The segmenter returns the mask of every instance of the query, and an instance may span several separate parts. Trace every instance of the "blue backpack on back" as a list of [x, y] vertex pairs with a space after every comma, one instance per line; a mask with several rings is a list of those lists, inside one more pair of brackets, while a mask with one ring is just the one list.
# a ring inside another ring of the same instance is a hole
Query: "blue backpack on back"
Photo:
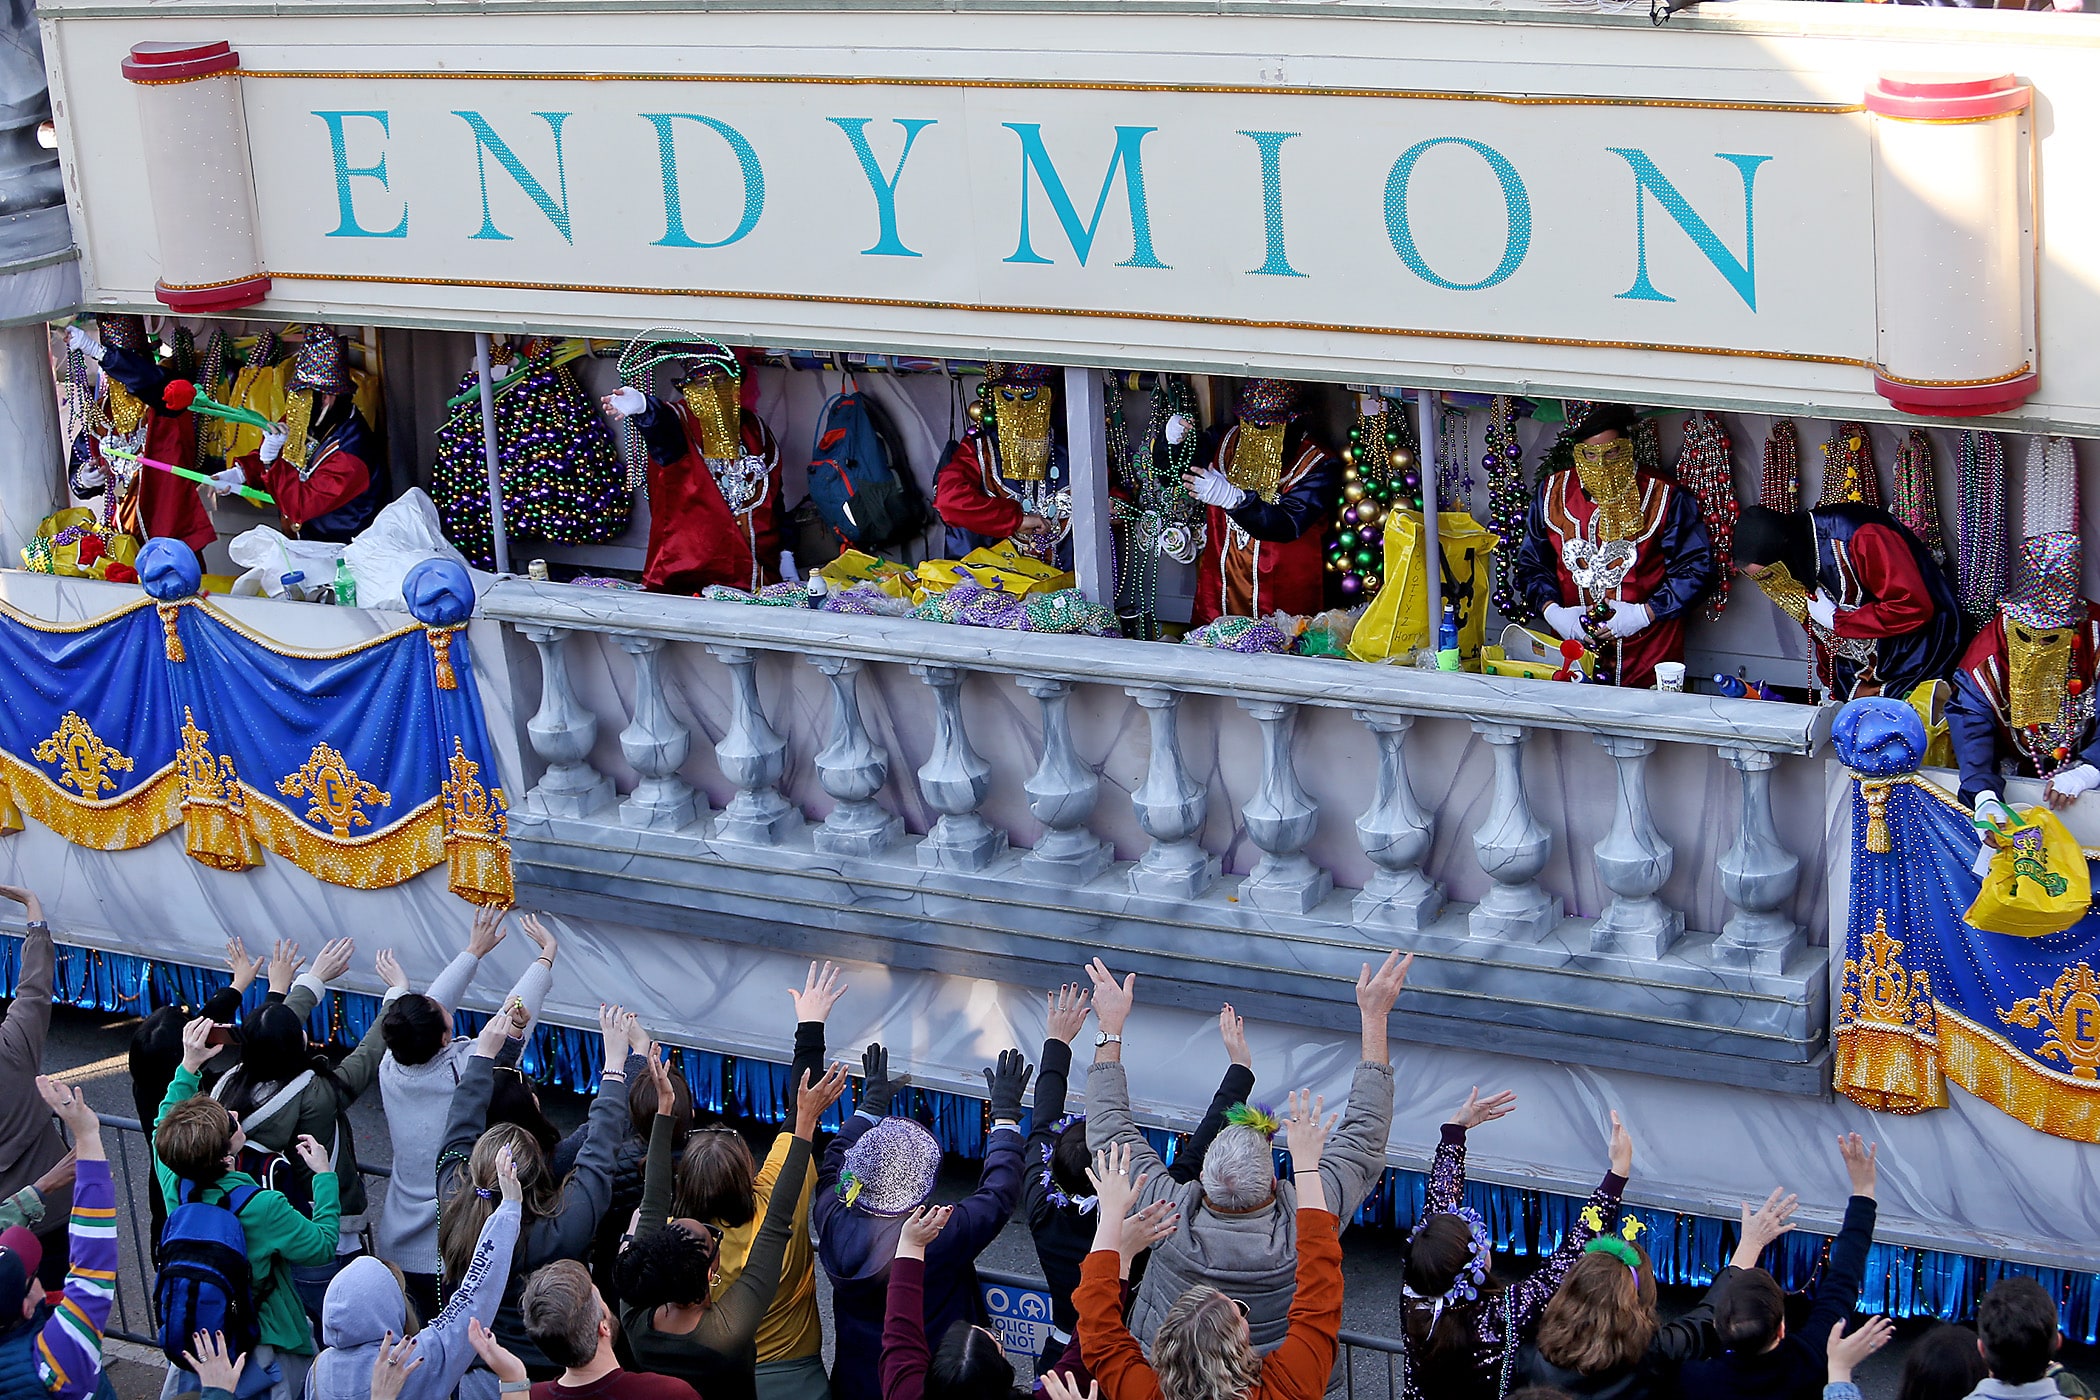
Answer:
[[821, 518], [845, 545], [872, 553], [905, 542], [922, 532], [926, 523], [925, 504], [914, 480], [901, 468], [903, 453], [895, 447], [889, 428], [874, 405], [857, 390], [832, 396], [821, 411], [808, 470], [808, 492]]
[[259, 1342], [252, 1273], [240, 1212], [264, 1189], [255, 1185], [240, 1186], [215, 1203], [198, 1199], [204, 1189], [185, 1179], [161, 1237], [161, 1265], [155, 1282], [154, 1301], [159, 1323], [156, 1340], [170, 1363], [180, 1369], [198, 1331], [223, 1332], [228, 1356], [251, 1353]]

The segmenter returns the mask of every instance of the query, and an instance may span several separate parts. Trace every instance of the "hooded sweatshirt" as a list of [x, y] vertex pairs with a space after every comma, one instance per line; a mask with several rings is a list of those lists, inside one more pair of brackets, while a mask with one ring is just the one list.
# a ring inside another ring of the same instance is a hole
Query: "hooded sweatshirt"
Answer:
[[[405, 1332], [406, 1299], [387, 1266], [369, 1255], [352, 1261], [328, 1286], [322, 1314], [324, 1350], [314, 1361], [306, 1382], [305, 1400], [369, 1400], [373, 1368], [383, 1341], [389, 1335], [398, 1340]], [[417, 1333], [416, 1366], [405, 1377], [399, 1400], [446, 1400], [478, 1358], [467, 1334], [470, 1318], [488, 1325], [500, 1303], [520, 1227], [521, 1206], [505, 1201], [490, 1216], [480, 1234], [471, 1266], [443, 1310]]]

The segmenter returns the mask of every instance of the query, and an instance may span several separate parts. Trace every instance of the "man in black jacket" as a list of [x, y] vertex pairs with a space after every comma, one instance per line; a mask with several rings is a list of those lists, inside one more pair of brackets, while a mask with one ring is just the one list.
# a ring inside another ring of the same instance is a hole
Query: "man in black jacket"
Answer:
[[1726, 1354], [1716, 1359], [1688, 1363], [1683, 1372], [1683, 1393], [1707, 1400], [1819, 1400], [1826, 1380], [1826, 1350], [1832, 1329], [1853, 1311], [1859, 1298], [1876, 1218], [1876, 1145], [1865, 1144], [1857, 1133], [1841, 1136], [1838, 1143], [1853, 1187], [1841, 1231], [1833, 1242], [1807, 1318], [1798, 1336], [1790, 1333], [1785, 1321], [1785, 1297], [1777, 1282], [1763, 1269], [1747, 1269], [1732, 1278], [1715, 1311], [1715, 1327]]

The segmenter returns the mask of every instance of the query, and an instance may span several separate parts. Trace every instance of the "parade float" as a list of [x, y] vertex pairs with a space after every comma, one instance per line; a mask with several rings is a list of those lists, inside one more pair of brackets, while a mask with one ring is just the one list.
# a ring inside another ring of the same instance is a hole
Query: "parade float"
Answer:
[[[2100, 144], [2099, 33], [2082, 17], [1739, 2], [1673, 17], [1398, 5], [847, 5], [275, 4], [46, 0], [40, 18], [86, 315], [149, 314], [165, 361], [228, 402], [301, 392], [288, 343], [343, 331], [399, 486], [424, 482], [462, 563], [356, 581], [359, 608], [227, 594], [226, 537], [278, 518], [223, 499], [200, 567], [166, 551], [90, 577], [94, 519], [42, 547], [73, 567], [0, 574], [6, 714], [0, 872], [43, 891], [78, 1000], [132, 1008], [197, 986], [227, 938], [354, 936], [426, 976], [460, 935], [466, 899], [551, 910], [569, 928], [538, 1064], [578, 1081], [595, 1001], [617, 989], [714, 1103], [772, 1104], [789, 1037], [779, 990], [819, 955], [852, 962], [838, 1043], [882, 1038], [912, 1070], [948, 1147], [979, 1150], [978, 1065], [1041, 1036], [1040, 993], [1096, 954], [1141, 977], [1130, 1037], [1151, 1122], [1185, 1128], [1208, 1094], [1218, 1002], [1246, 1013], [1264, 1086], [1340, 1085], [1354, 1057], [1352, 978], [1387, 947], [1418, 955], [1393, 1030], [1407, 1045], [1380, 1220], [1411, 1219], [1438, 1121], [1473, 1083], [1515, 1088], [1529, 1108], [1472, 1163], [1506, 1244], [1553, 1238], [1615, 1108], [1641, 1143], [1634, 1185], [1666, 1277], [1694, 1282], [1719, 1265], [1733, 1204], [1785, 1183], [1833, 1224], [1843, 1184], [1825, 1143], [1854, 1129], [1883, 1143], [1882, 1221], [1866, 1307], [1958, 1314], [2006, 1264], [2046, 1270], [2077, 1337], [2095, 1334], [2095, 931], [2075, 922], [2005, 956], [1963, 916], [1980, 884], [1958, 775], [1930, 768], [1934, 708], [1839, 720], [1815, 632], [1738, 580], [1686, 623], [1683, 693], [1572, 678], [1562, 655], [1523, 661], [1507, 550], [1566, 419], [1601, 401], [1649, 410], [1633, 441], [1688, 488], [1722, 557], [1734, 506], [1888, 501], [1948, 556], [1973, 627], [2016, 587], [2036, 475], [2085, 487], [2100, 426], [2100, 195], [2083, 176]], [[1123, 627], [929, 620], [924, 595], [1025, 568], [916, 537], [838, 585], [892, 587], [904, 609], [753, 606], [784, 578], [753, 510], [799, 501], [847, 373], [887, 414], [924, 497], [949, 438], [1040, 459], [1022, 515], [1054, 524], [1044, 590]], [[1140, 641], [1199, 620], [1201, 569], [1171, 416], [1219, 427], [1238, 416], [1272, 448], [1265, 490], [1291, 490], [1306, 432], [1347, 453], [1346, 545], [1314, 556], [1352, 605], [1418, 571], [1466, 598], [1461, 641], [1399, 617], [1374, 651]], [[747, 576], [729, 594], [584, 585], [647, 574], [656, 440], [593, 403], [630, 389], [635, 424], [670, 413], [751, 469], [733, 502]], [[0, 463], [10, 561], [66, 499], [55, 410], [46, 436]], [[1235, 381], [1324, 386], [1268, 421]], [[372, 1014], [364, 956], [330, 1012], [338, 1030]], [[714, 365], [665, 400], [651, 346]], [[503, 417], [510, 384], [567, 374], [532, 414]], [[59, 357], [69, 415], [94, 397], [77, 349]], [[41, 325], [0, 348], [33, 360]]]

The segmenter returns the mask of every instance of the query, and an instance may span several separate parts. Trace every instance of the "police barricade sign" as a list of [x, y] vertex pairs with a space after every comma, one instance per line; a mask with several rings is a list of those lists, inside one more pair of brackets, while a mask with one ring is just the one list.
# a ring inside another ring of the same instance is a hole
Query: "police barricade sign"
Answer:
[[1033, 1376], [1036, 1362], [1047, 1344], [1052, 1327], [1051, 1297], [1046, 1291], [996, 1284], [983, 1284], [982, 1292], [990, 1327], [1021, 1376]]

